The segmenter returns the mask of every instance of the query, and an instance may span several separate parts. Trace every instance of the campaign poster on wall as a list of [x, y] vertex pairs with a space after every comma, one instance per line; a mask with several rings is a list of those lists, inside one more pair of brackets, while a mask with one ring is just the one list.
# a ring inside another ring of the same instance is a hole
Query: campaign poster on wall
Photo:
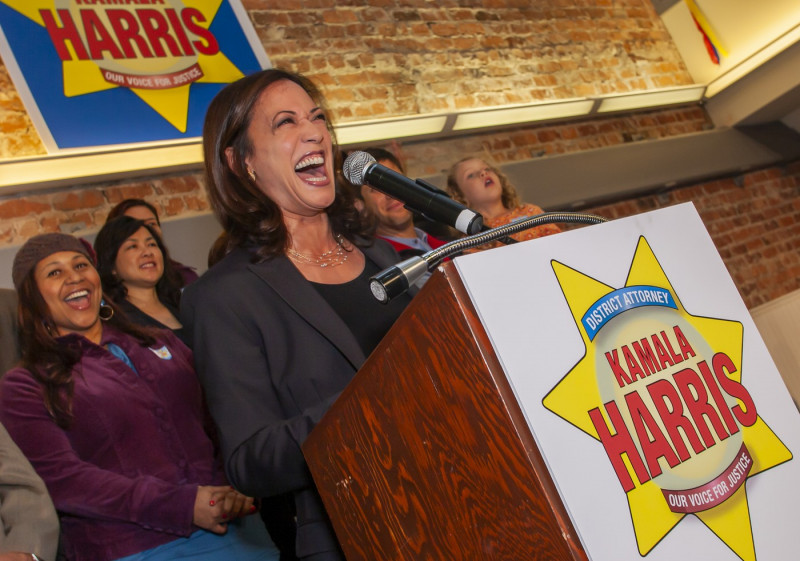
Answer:
[[670, 561], [681, 558], [726, 561], [781, 561], [795, 557], [800, 549], [800, 533], [791, 529], [800, 499], [800, 415], [695, 207], [689, 203], [454, 259], [590, 561]]
[[226, 84], [271, 65], [240, 0], [0, 0], [0, 54], [35, 126], [48, 152], [113, 145], [178, 141], [201, 136], [205, 112], [211, 100]]

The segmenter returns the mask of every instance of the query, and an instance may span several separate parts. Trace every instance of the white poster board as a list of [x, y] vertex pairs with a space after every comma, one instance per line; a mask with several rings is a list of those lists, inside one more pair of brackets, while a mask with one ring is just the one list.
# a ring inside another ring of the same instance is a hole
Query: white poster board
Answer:
[[792, 528], [800, 498], [800, 417], [736, 288], [692, 204], [682, 205], [457, 258], [455, 262], [591, 561], [700, 559], [760, 561], [792, 559], [800, 552], [800, 532]]

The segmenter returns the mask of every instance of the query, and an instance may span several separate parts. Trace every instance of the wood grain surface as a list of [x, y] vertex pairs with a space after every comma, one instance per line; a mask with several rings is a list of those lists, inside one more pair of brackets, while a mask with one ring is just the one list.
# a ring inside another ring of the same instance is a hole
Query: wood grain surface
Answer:
[[307, 440], [303, 449], [348, 561], [369, 560], [465, 560], [587, 560], [585, 554], [505, 376], [454, 266], [448, 262], [442, 271], [434, 274]]

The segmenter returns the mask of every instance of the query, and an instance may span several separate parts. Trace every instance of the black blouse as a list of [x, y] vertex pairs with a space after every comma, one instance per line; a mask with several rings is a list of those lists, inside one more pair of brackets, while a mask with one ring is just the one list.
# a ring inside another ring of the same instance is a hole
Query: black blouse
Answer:
[[366, 257], [364, 269], [359, 276], [351, 281], [340, 284], [326, 284], [311, 282], [312, 285], [348, 326], [367, 357], [371, 353], [401, 314], [412, 298], [406, 293], [385, 304], [378, 302], [373, 296], [369, 287], [369, 279], [380, 271], [377, 265]]
[[[118, 303], [119, 308], [124, 312], [129, 321], [137, 325], [148, 327], [155, 327], [170, 330], [185, 343], [184, 334], [184, 328], [172, 329], [142, 311], [128, 300], [124, 300]], [[179, 311], [170, 305], [164, 304], [175, 317], [179, 318]]]

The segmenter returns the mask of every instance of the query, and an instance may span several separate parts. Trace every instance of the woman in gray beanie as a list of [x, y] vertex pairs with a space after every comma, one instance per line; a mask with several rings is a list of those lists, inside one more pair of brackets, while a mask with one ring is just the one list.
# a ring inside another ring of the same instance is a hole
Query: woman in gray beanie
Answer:
[[19, 296], [22, 364], [0, 379], [0, 419], [45, 483], [61, 518], [63, 555], [73, 561], [133, 560], [146, 551], [148, 560], [159, 561], [176, 558], [278, 560], [278, 554], [257, 517], [242, 518], [256, 511], [253, 500], [233, 490], [227, 483], [214, 454], [214, 447], [206, 429], [201, 389], [196, 378], [189, 349], [169, 331], [151, 331], [131, 325], [103, 295], [100, 279], [85, 244], [71, 236], [54, 232], [33, 237], [18, 251], [11, 274]]

